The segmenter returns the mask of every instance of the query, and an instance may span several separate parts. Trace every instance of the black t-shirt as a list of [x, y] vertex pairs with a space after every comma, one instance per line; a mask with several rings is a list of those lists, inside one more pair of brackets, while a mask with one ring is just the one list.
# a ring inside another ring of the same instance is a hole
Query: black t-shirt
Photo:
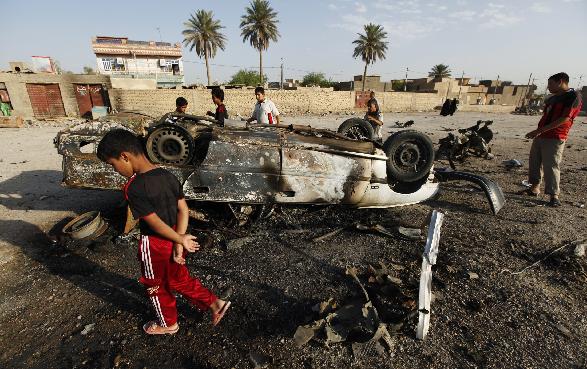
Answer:
[[141, 234], [146, 235], [155, 235], [155, 233], [142, 218], [154, 213], [158, 215], [160, 219], [170, 227], [174, 227], [177, 222], [178, 200], [184, 198], [183, 188], [178, 180], [173, 174], [166, 170], [161, 168], [155, 168], [145, 173], [137, 174], [130, 179], [125, 187], [125, 195], [129, 203], [130, 208], [134, 218], [139, 220]]
[[224, 126], [224, 120], [228, 118], [228, 114], [226, 108], [224, 104], [221, 104], [217, 106], [215, 114], [215, 119], [220, 122], [218, 123], [222, 126]]

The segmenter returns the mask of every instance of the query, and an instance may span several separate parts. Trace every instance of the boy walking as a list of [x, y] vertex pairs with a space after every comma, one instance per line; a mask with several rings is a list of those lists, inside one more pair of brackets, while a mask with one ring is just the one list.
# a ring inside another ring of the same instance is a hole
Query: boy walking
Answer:
[[199, 251], [199, 245], [196, 241], [196, 237], [185, 233], [188, 225], [188, 208], [181, 185], [173, 174], [151, 163], [145, 156], [140, 139], [132, 133], [123, 129], [116, 129], [107, 133], [98, 145], [97, 154], [101, 160], [113, 166], [115, 171], [129, 179], [124, 188], [124, 193], [134, 217], [139, 220], [141, 235], [139, 245], [138, 256], [141, 261], [141, 277], [139, 281], [147, 288], [147, 293], [158, 319], [147, 323], [142, 328], [148, 335], [175, 334], [179, 329], [177, 318], [176, 301], [173, 292], [177, 291], [200, 310], [212, 309], [212, 325], [218, 324], [232, 303], [220, 299], [202, 285], [198, 279], [190, 276], [185, 264], [185, 253]]
[[219, 88], [214, 88], [211, 93], [212, 95], [212, 99], [213, 103], [217, 106], [215, 113], [208, 111], [206, 115], [214, 117], [218, 121], [220, 126], [224, 128], [224, 120], [228, 118], [228, 114], [225, 106], [223, 102], [224, 98], [224, 91]]
[[276, 106], [272, 101], [265, 97], [265, 92], [263, 87], [259, 86], [255, 88], [255, 95], [257, 102], [255, 105], [254, 110], [251, 117], [246, 121], [249, 123], [256, 120], [260, 124], [280, 124], [279, 112]]

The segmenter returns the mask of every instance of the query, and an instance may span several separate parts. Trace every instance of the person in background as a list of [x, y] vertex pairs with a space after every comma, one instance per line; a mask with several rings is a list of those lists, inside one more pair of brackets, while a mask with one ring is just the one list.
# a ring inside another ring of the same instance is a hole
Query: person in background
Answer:
[[185, 114], [188, 106], [188, 101], [183, 97], [178, 97], [176, 100], [176, 108], [175, 112]]
[[371, 99], [368, 103], [368, 109], [364, 119], [370, 122], [373, 127], [375, 133], [380, 140], [382, 140], [382, 129], [383, 123], [381, 120], [381, 115], [378, 109], [377, 103], [375, 99]]
[[226, 108], [224, 104], [224, 91], [219, 88], [214, 88], [211, 93], [213, 102], [216, 106], [216, 112], [208, 111], [207, 114], [208, 116], [212, 116], [218, 121], [220, 126], [223, 127], [224, 125], [224, 121], [228, 118], [228, 114]]
[[255, 105], [252, 115], [248, 120], [247, 118], [247, 123], [251, 123], [252, 121], [256, 121], [260, 124], [280, 124], [280, 120], [279, 113], [276, 106], [272, 101], [265, 97], [265, 92], [263, 87], [259, 86], [255, 88], [255, 95], [257, 102]]

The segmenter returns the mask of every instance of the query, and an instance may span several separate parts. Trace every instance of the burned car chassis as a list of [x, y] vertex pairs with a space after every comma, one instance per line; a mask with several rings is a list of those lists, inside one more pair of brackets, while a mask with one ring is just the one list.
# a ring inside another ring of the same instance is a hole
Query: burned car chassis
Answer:
[[[434, 196], [439, 188], [439, 182], [454, 179], [474, 181], [484, 190], [495, 214], [503, 205], [503, 195], [497, 185], [488, 179], [471, 174], [461, 175], [446, 172], [436, 173], [431, 168], [434, 155], [416, 139], [421, 139], [411, 131], [400, 136], [415, 137], [416, 141], [398, 142], [399, 137], [392, 136], [383, 146], [371, 140], [353, 140], [329, 130], [314, 129], [304, 126], [246, 125], [242, 122], [227, 120], [225, 127], [219, 127], [211, 118], [177, 114], [168, 114], [148, 126], [146, 130], [137, 126], [132, 130], [145, 137], [146, 150], [150, 159], [173, 173], [181, 181], [187, 199], [199, 201], [254, 204], [343, 204], [362, 208], [402, 206], [421, 202]], [[95, 146], [107, 131], [116, 128], [130, 129], [128, 124], [107, 121], [83, 123], [60, 132], [54, 141], [58, 150], [63, 157], [64, 186], [81, 188], [120, 189], [125, 180], [107, 165], [99, 161], [95, 154]], [[404, 167], [406, 174], [400, 180], [390, 174], [390, 160], [397, 160], [393, 168]]]

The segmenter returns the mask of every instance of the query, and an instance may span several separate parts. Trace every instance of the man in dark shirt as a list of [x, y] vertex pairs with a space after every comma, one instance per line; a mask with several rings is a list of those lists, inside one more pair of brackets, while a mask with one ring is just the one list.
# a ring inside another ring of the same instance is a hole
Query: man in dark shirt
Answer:
[[544, 193], [550, 195], [549, 205], [553, 207], [561, 206], [559, 198], [560, 169], [559, 168], [566, 140], [574, 119], [581, 110], [582, 102], [581, 95], [576, 91], [568, 87], [569, 77], [566, 73], [558, 73], [548, 78], [548, 89], [553, 95], [545, 101], [545, 107], [543, 115], [538, 124], [538, 128], [526, 134], [527, 138], [533, 139], [529, 157], [529, 176], [528, 181], [532, 186], [524, 192], [532, 197], [538, 195], [543, 171], [545, 186]]
[[223, 128], [225, 119], [228, 119], [228, 114], [225, 106], [223, 102], [224, 98], [224, 91], [219, 88], [214, 88], [211, 93], [212, 95], [212, 99], [213, 103], [217, 106], [215, 113], [208, 111], [206, 115], [213, 116], [219, 123]]
[[374, 116], [378, 117], [380, 114], [380, 109], [378, 103], [378, 102], [375, 97], [375, 93], [374, 91], [370, 91], [370, 98], [367, 103], [367, 106], [368, 110], [367, 114], [369, 114], [369, 106], [373, 104], [374, 104], [375, 108]]
[[166, 170], [158, 167], [150, 162], [145, 156], [141, 140], [132, 133], [123, 129], [115, 129], [107, 133], [100, 142], [97, 149], [97, 156], [103, 161], [113, 166], [114, 170], [129, 179], [123, 190], [134, 217], [140, 220], [141, 233], [138, 254], [141, 264], [141, 276], [140, 281], [146, 288], [149, 299], [157, 316], [157, 320], [146, 323], [142, 329], [149, 335], [175, 334], [179, 329], [177, 321], [176, 299], [172, 292], [176, 291], [201, 310], [212, 309], [212, 321], [214, 325], [221, 320], [231, 303], [221, 300], [202, 285], [198, 279], [190, 276], [185, 264], [185, 252], [196, 252], [200, 248], [195, 237], [186, 233], [188, 224], [188, 208], [181, 185], [175, 176]]

